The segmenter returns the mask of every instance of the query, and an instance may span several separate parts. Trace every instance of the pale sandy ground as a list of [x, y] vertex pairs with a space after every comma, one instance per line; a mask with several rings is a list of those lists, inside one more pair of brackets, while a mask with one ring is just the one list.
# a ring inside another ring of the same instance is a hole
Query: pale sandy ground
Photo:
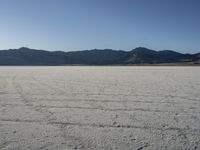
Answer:
[[200, 149], [200, 67], [116, 67], [88, 67], [69, 66], [65, 67], [0, 67], [0, 150], [33, 150], [44, 149], [55, 150], [53, 149], [66, 150], [76, 149], [91, 150], [95, 149], [102, 150], [131, 150], [156, 149], [160, 150], [165, 149], [174, 149], [193, 150]]

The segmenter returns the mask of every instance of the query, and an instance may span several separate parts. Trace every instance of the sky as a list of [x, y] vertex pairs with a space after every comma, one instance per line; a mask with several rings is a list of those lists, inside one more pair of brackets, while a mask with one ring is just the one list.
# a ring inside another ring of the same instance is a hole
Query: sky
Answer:
[[4, 49], [25, 47], [48, 50], [60, 50], [67, 51], [93, 49], [96, 48], [101, 49], [110, 48], [108, 49], [126, 50], [130, 50], [140, 46], [156, 50], [162, 50], [169, 49], [181, 52], [188, 52], [192, 53], [200, 51], [200, 0], [0, 0], [0, 49]]

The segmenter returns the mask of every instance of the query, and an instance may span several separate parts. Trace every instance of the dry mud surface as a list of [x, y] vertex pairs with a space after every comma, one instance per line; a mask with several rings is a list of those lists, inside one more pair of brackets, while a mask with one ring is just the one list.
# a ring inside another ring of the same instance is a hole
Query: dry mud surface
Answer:
[[0, 150], [36, 150], [40, 149], [51, 150], [57, 149], [62, 150], [72, 150], [76, 149], [87, 150], [139, 150], [148, 149], [152, 150], [156, 149], [160, 150], [165, 149], [179, 149], [196, 150], [200, 149], [200, 67], [103, 67], [68, 66], [64, 67], [0, 67]]

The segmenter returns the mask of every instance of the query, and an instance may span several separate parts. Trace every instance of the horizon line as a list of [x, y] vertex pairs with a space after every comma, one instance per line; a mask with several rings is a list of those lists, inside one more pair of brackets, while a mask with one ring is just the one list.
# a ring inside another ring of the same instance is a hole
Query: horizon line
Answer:
[[155, 51], [159, 52], [160, 51], [172, 51], [183, 54], [195, 54], [200, 53], [200, 50], [196, 52], [180, 52], [176, 50], [172, 49], [165, 49], [159, 50], [161, 49], [157, 50], [148, 48], [147, 47], [139, 46], [129, 50], [120, 49], [104, 48], [94, 48], [90, 49], [74, 50], [66, 50], [68, 51], [64, 50], [51, 50], [36, 48], [32, 48], [24, 46], [18, 48], [16, 48], [0, 49], [0, 51], [9, 50], [16, 50], [24, 48], [27, 49], [35, 50], [39, 50], [53, 52], [61, 51], [64, 52], [74, 52], [83, 51], [98, 50], [106, 50], [121, 51], [129, 52], [131, 51], [138, 48], [142, 48]]

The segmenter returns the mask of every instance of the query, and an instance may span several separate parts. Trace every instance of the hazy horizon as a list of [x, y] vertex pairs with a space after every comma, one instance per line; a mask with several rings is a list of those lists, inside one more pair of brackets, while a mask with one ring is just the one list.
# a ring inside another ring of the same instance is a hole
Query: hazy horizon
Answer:
[[123, 49], [119, 49], [105, 48], [100, 49], [100, 48], [85, 49], [71, 50], [72, 51], [68, 50], [51, 50], [38, 48], [26, 47], [22, 46], [22, 47], [15, 48], [1, 49], [0, 50], [0, 51], [5, 50], [15, 50], [23, 48], [31, 49], [36, 50], [41, 50], [53, 52], [58, 51], [69, 52], [73, 52], [71, 51], [76, 52], [80, 51], [95, 50], [109, 50], [120, 51], [124, 51], [128, 52], [133, 50], [137, 48], [146, 48], [150, 50], [153, 50], [158, 52], [161, 51], [170, 50], [176, 52], [178, 52], [184, 54], [195, 54], [200, 53], [200, 49], [199, 51], [191, 52], [193, 51], [182, 52], [177, 50], [171, 49], [156, 49], [158, 50], [154, 49], [151, 49], [147, 47], [143, 47], [141, 46], [132, 48], [132, 49], [127, 50]]

